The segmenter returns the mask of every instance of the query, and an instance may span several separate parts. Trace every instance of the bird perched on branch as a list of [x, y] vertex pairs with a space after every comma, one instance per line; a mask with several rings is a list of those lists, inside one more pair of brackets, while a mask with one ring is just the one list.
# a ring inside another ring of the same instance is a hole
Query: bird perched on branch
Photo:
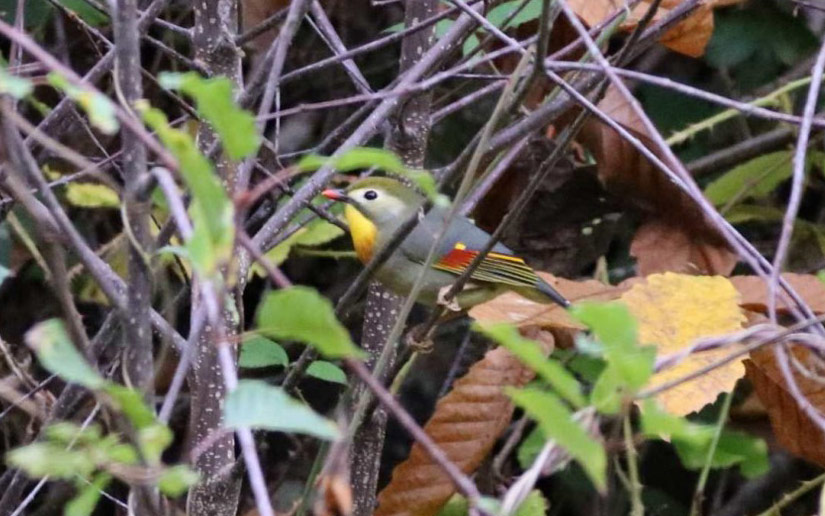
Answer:
[[[393, 238], [396, 231], [411, 217], [419, 213], [419, 222], [390, 257], [376, 270], [376, 278], [388, 288], [402, 295], [408, 294], [421, 271], [431, 247], [437, 238], [448, 215], [448, 210], [436, 206], [423, 215], [425, 198], [414, 189], [394, 179], [385, 177], [371, 177], [355, 182], [345, 190], [328, 189], [321, 193], [326, 197], [346, 204], [344, 213], [348, 223], [357, 256], [364, 264]], [[535, 301], [545, 303], [554, 302], [564, 307], [569, 306], [569, 302], [535, 273], [535, 271], [503, 244], [497, 243], [471, 274], [469, 280], [450, 307], [464, 310], [493, 298], [509, 290]], [[444, 238], [436, 251], [435, 260], [426, 275], [417, 301], [429, 305], [444, 304], [443, 294], [467, 268], [491, 238], [487, 232], [475, 226], [470, 219], [457, 214], [450, 223]]]

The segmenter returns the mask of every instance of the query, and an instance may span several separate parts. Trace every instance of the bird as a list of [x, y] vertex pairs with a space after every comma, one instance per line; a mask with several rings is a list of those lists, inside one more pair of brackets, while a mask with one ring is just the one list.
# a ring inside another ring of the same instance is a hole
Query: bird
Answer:
[[[394, 178], [371, 176], [354, 182], [346, 189], [326, 189], [321, 193], [325, 197], [345, 204], [344, 213], [357, 257], [364, 265], [392, 239], [397, 230], [413, 216], [418, 216], [418, 223], [389, 257], [375, 272], [375, 278], [388, 289], [402, 295], [409, 294], [425, 263], [428, 254], [447, 218], [449, 209], [435, 205], [424, 214], [425, 197], [414, 188]], [[444, 298], [446, 291], [467, 268], [490, 240], [490, 234], [475, 225], [469, 218], [455, 214], [437, 250], [435, 259], [423, 282], [417, 302], [430, 306], [442, 305], [457, 311], [464, 311], [476, 305], [490, 300], [508, 291], [512, 291], [531, 300], [546, 304], [552, 302], [568, 308], [571, 303], [544, 280], [528, 265], [510, 249], [501, 243], [496, 244], [471, 274], [469, 280], [461, 292], [448, 304]]]

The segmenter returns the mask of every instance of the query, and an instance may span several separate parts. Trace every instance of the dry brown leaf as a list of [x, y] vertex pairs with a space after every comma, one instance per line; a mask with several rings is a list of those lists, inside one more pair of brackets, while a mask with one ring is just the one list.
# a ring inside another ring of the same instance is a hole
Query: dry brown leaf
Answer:
[[738, 260], [737, 255], [731, 252], [727, 245], [714, 239], [707, 241], [697, 241], [694, 235], [675, 226], [671, 222], [655, 219], [644, 223], [637, 229], [630, 247], [630, 254], [636, 258], [639, 274], [644, 276], [669, 271], [689, 274], [716, 273], [727, 275], [732, 271]]
[[[747, 377], [751, 382], [757, 395], [767, 410], [775, 436], [778, 442], [791, 453], [825, 467], [825, 436], [822, 431], [801, 409], [789, 390], [783, 376], [776, 363], [773, 348], [762, 348], [751, 353], [750, 360], [745, 361]], [[813, 406], [820, 410], [825, 410], [825, 383], [808, 378], [796, 371], [793, 372], [797, 385]], [[821, 378], [825, 372], [825, 365], [806, 348], [796, 345], [791, 347], [794, 357]]]
[[[281, 9], [289, 5], [289, 0], [241, 0], [241, 12], [242, 30], [245, 32], [257, 26], [276, 13]], [[257, 51], [261, 51], [266, 50], [278, 34], [276, 26], [251, 40], [248, 45], [253, 49]]]
[[[651, 223], [642, 225], [631, 246], [632, 254], [637, 258], [640, 275], [669, 271], [697, 274], [715, 274], [728, 275], [737, 261], [736, 256], [690, 197], [684, 193], [644, 156], [613, 129], [595, 120], [591, 120], [582, 128], [582, 142], [595, 154], [600, 179], [608, 191], [646, 215]], [[638, 138], [647, 148], [656, 149], [642, 122], [624, 97], [613, 87], [609, 87], [599, 107]]]
[[[476, 306], [471, 309], [469, 315], [480, 322], [487, 323], [496, 323], [507, 322], [523, 328], [535, 327], [551, 329], [581, 330], [585, 327], [571, 318], [566, 310], [557, 305], [536, 303], [511, 292], [508, 292], [488, 302]], [[540, 271], [538, 274], [566, 298], [573, 303], [584, 300], [607, 301], [618, 298], [629, 286], [612, 286], [593, 280], [575, 281], [557, 277]]]
[[[514, 407], [510, 400], [503, 392], [505, 386], [521, 387], [534, 378], [534, 373], [502, 347], [488, 352], [483, 359], [473, 365], [465, 376], [455, 382], [453, 389], [437, 403], [435, 412], [423, 429], [464, 473], [471, 473], [479, 466], [510, 422]], [[436, 514], [456, 490], [450, 479], [417, 443], [413, 447], [408, 458], [393, 470], [391, 482], [378, 494], [378, 508], [374, 516], [430, 516]], [[552, 338], [545, 332], [529, 334], [545, 343], [548, 354], [552, 346]]]
[[[659, 357], [679, 352], [693, 344], [698, 338], [722, 335], [740, 330], [745, 319], [739, 304], [739, 294], [730, 281], [720, 276], [704, 277], [666, 273], [649, 276], [645, 283], [638, 283], [622, 295], [621, 299], [627, 306], [638, 322], [639, 339], [642, 344], [655, 345]], [[672, 414], [685, 415], [695, 411], [714, 401], [720, 393], [730, 391], [745, 372], [740, 361], [734, 361], [665, 391], [656, 397], [663, 408]], [[651, 388], [685, 376], [731, 353], [729, 348], [721, 349], [692, 354], [677, 364], [655, 374], [648, 384]]]
[[[781, 276], [787, 281], [816, 314], [825, 313], [825, 284], [815, 276], [802, 274], [786, 273]], [[729, 278], [742, 296], [742, 304], [746, 309], [763, 313], [767, 311], [768, 288], [764, 280], [757, 276], [736, 276]], [[779, 297], [777, 301], [777, 310], [785, 313], [789, 310], [788, 304]]]
[[[706, 2], [699, 5], [693, 13], [670, 29], [660, 38], [660, 42], [669, 49], [693, 57], [698, 57], [704, 54], [705, 49], [713, 31], [713, 7], [735, 3], [730, 0], [724, 0], [720, 2]], [[597, 25], [618, 9], [623, 8], [624, 2], [613, 0], [573, 0], [568, 3], [576, 13], [590, 27]], [[621, 29], [625, 31], [632, 31], [644, 16], [650, 6], [650, 0], [645, 0], [634, 7], [628, 17], [621, 25]], [[668, 15], [683, 0], [664, 0], [660, 5], [652, 21], [653, 24]]]

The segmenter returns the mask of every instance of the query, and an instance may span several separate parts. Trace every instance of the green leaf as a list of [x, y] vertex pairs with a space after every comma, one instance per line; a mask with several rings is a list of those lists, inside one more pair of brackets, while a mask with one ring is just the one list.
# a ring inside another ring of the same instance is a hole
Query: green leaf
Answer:
[[177, 465], [166, 469], [162, 472], [158, 480], [158, 487], [163, 494], [175, 498], [185, 493], [189, 487], [197, 484], [199, 477], [198, 473], [194, 471], [189, 467], [185, 465]]
[[543, 448], [546, 440], [540, 428], [536, 426], [524, 439], [517, 449], [516, 457], [520, 467], [525, 470], [531, 466]]
[[33, 478], [38, 478], [49, 476], [61, 479], [70, 479], [76, 476], [88, 477], [95, 470], [95, 464], [90, 455], [84, 451], [70, 450], [61, 444], [46, 442], [37, 442], [32, 444], [12, 450], [6, 454], [6, 462], [11, 466], [21, 469], [29, 476]]
[[31, 94], [33, 87], [32, 83], [27, 80], [8, 73], [5, 67], [0, 66], [0, 94], [7, 94], [17, 99], [22, 99]]
[[330, 362], [324, 361], [313, 361], [306, 370], [307, 375], [329, 382], [347, 385], [347, 377], [344, 371], [336, 365]]
[[743, 200], [751, 198], [763, 198], [772, 192], [784, 181], [792, 176], [792, 151], [779, 151], [760, 156], [735, 167], [712, 182], [705, 189], [704, 194], [715, 206], [722, 206], [734, 199]]
[[50, 319], [34, 325], [26, 334], [26, 342], [35, 352], [41, 364], [49, 371], [60, 376], [63, 380], [81, 385], [90, 389], [97, 389], [103, 386], [106, 382], [78, 351], [71, 342], [62, 322], [58, 319]]
[[[491, 9], [486, 16], [489, 21], [497, 27], [502, 28], [504, 22], [523, 2], [520, 0], [515, 0], [503, 3]], [[526, 6], [513, 17], [508, 26], [515, 27], [538, 18], [541, 13], [542, 4], [542, 0], [529, 0]]]
[[634, 391], [644, 386], [652, 374], [655, 357], [655, 347], [639, 347], [637, 339], [637, 323], [626, 306], [622, 302], [599, 303], [586, 302], [575, 305], [569, 312], [577, 319], [589, 327], [604, 347], [604, 357], [607, 363], [607, 367], [602, 376], [608, 373], [607, 369], [613, 369], [614, 380]]
[[340, 436], [335, 424], [314, 412], [310, 407], [286, 394], [281, 388], [269, 385], [262, 381], [250, 380], [241, 380], [236, 388], [227, 397], [224, 409], [224, 423], [227, 428], [245, 427], [311, 435], [322, 439], [333, 440]]
[[66, 188], [66, 198], [73, 206], [88, 208], [119, 208], [121, 203], [117, 192], [105, 185], [86, 183], [70, 183]]
[[312, 288], [301, 286], [296, 286], [269, 293], [261, 303], [257, 315], [258, 330], [277, 339], [302, 341], [314, 347], [323, 355], [329, 358], [362, 357], [364, 354], [352, 341], [348, 332], [336, 318], [331, 302]]
[[559, 395], [576, 408], [581, 408], [587, 404], [578, 381], [558, 361], [547, 357], [536, 342], [522, 337], [514, 326], [509, 324], [500, 324], [483, 326], [475, 322], [473, 327], [477, 330], [501, 344], [523, 363], [535, 371], [538, 375], [555, 389]]
[[164, 88], [180, 90], [195, 100], [197, 111], [212, 125], [219, 136], [229, 157], [236, 160], [252, 155], [258, 150], [261, 140], [252, 114], [242, 109], [234, 102], [233, 83], [226, 77], [204, 78], [195, 72], [181, 74], [164, 72], [159, 75], [159, 82]]
[[90, 425], [85, 428], [70, 422], [58, 422], [47, 427], [44, 432], [47, 439], [68, 446], [71, 442], [77, 445], [96, 444], [101, 440], [102, 436], [100, 428], [96, 425]]
[[91, 26], [98, 27], [108, 23], [109, 19], [106, 13], [102, 12], [84, 0], [58, 0], [63, 6], [72, 11]]
[[287, 366], [290, 362], [287, 354], [283, 347], [271, 340], [261, 336], [254, 335], [249, 338], [245, 339], [241, 347], [239, 359], [239, 366], [246, 368], [260, 368], [274, 366]]
[[437, 516], [466, 516], [469, 511], [469, 505], [466, 498], [458, 494], [454, 494], [440, 510], [437, 514]]
[[142, 428], [138, 432], [138, 439], [143, 455], [150, 465], [159, 465], [163, 451], [173, 443], [174, 436], [171, 430], [166, 426], [158, 422]]
[[53, 72], [48, 75], [48, 79], [51, 85], [63, 92], [86, 112], [92, 125], [105, 134], [113, 134], [117, 132], [119, 128], [119, 123], [116, 116], [116, 109], [114, 103], [107, 97], [89, 88], [83, 88], [75, 86], [69, 83], [67, 79], [57, 73]]
[[154, 413], [147, 405], [141, 393], [135, 389], [131, 389], [119, 384], [111, 383], [107, 383], [104, 388], [105, 392], [110, 396], [115, 405], [127, 418], [134, 427], [139, 430], [155, 425], [156, 421]]
[[[693, 423], [684, 418], [669, 414], [660, 409], [654, 401], [647, 401], [642, 411], [641, 424], [643, 433], [648, 437], [669, 439], [673, 443], [684, 466], [690, 469], [700, 470], [704, 467], [716, 428], [712, 425]], [[711, 467], [724, 468], [739, 465], [741, 473], [750, 478], [764, 474], [769, 468], [767, 446], [764, 441], [740, 432], [723, 429], [711, 463]]]
[[180, 172], [192, 193], [193, 199], [190, 211], [194, 227], [194, 234], [187, 244], [188, 255], [197, 271], [202, 275], [209, 276], [215, 273], [221, 264], [226, 263], [231, 259], [234, 241], [234, 207], [213, 169], [212, 164], [200, 153], [192, 139], [185, 131], [174, 129], [169, 126], [167, 118], [161, 111], [150, 107], [145, 103], [138, 103], [136, 107], [142, 113], [145, 123], [155, 131], [163, 144], [167, 147], [179, 162]]
[[547, 501], [538, 489], [533, 489], [528, 495], [515, 512], [515, 516], [543, 516], [547, 515], [548, 505]]
[[304, 171], [314, 171], [328, 164], [340, 172], [347, 172], [362, 169], [375, 168], [398, 174], [404, 174], [407, 169], [398, 156], [389, 150], [370, 147], [354, 147], [334, 157], [326, 157], [315, 155], [307, 155], [298, 162], [297, 169]]
[[513, 400], [515, 404], [524, 409], [526, 413], [536, 420], [546, 438], [554, 440], [581, 464], [591, 480], [599, 491], [604, 491], [606, 484], [606, 476], [607, 456], [602, 446], [598, 443], [574, 420], [570, 411], [554, 394], [534, 389], [521, 389], [509, 388], [505, 391]]
[[111, 481], [112, 477], [106, 473], [98, 473], [91, 483], [77, 483], [81, 488], [79, 493], [67, 503], [64, 509], [63, 516], [89, 516], [94, 510], [102, 494], [102, 492]]

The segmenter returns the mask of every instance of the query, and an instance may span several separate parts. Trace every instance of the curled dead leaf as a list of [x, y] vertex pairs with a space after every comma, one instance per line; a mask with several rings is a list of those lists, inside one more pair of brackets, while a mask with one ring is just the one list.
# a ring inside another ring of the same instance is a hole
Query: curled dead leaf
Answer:
[[[497, 348], [488, 352], [483, 359], [473, 365], [465, 376], [456, 381], [452, 390], [438, 402], [435, 412], [423, 429], [456, 465], [465, 473], [473, 472], [489, 453], [498, 438], [508, 426], [514, 409], [513, 404], [503, 391], [504, 386], [522, 387], [534, 377], [534, 373], [504, 348]], [[393, 470], [391, 482], [378, 494], [378, 508], [374, 516], [430, 516], [436, 514], [456, 490], [449, 478], [418, 444], [414, 444], [408, 458]], [[552, 346], [552, 337], [535, 329], [529, 336], [544, 342], [548, 354]]]
[[[704, 277], [666, 273], [648, 276], [645, 282], [636, 284], [619, 298], [626, 304], [638, 323], [639, 341], [645, 345], [655, 345], [659, 357], [677, 353], [689, 347], [699, 338], [723, 335], [740, 330], [745, 319], [739, 304], [739, 294], [730, 281], [720, 276]], [[689, 414], [716, 400], [719, 394], [730, 391], [745, 372], [740, 359], [703, 374], [699, 377], [662, 392], [656, 397], [664, 410], [677, 415]], [[654, 374], [648, 385], [652, 388], [685, 376], [702, 368], [731, 353], [731, 348], [693, 353], [677, 364]]]
[[[759, 399], [767, 410], [775, 436], [778, 442], [791, 453], [825, 467], [825, 435], [822, 430], [801, 408], [791, 392], [776, 362], [773, 349], [767, 347], [753, 351], [745, 364], [747, 375]], [[813, 375], [809, 377], [792, 369], [792, 373], [801, 392], [817, 410], [825, 411], [825, 363], [808, 349], [798, 345], [790, 346], [792, 357]]]

